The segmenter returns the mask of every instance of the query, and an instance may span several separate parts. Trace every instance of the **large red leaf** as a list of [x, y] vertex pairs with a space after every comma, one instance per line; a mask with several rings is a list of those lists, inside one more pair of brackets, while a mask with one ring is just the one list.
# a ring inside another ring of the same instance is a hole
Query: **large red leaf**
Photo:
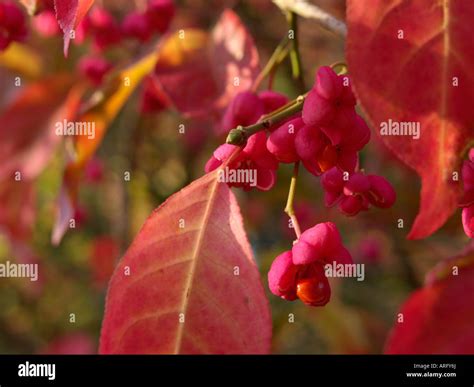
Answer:
[[420, 175], [422, 182], [420, 210], [408, 237], [414, 239], [427, 237], [443, 225], [456, 207], [460, 190], [459, 183], [453, 182], [452, 173], [459, 170], [462, 152], [468, 141], [474, 139], [474, 110], [471, 105], [474, 98], [474, 77], [469, 65], [474, 62], [474, 45], [472, 23], [474, 16], [474, 3], [470, 0], [443, 1], [421, 0], [348, 0], [348, 31], [347, 54], [350, 73], [358, 96], [364, 110], [378, 133], [381, 123], [390, 120], [404, 122], [421, 122], [421, 137], [417, 140], [409, 136], [381, 136], [382, 140], [391, 151]]
[[[117, 267], [110, 283], [101, 335], [100, 353], [265, 353], [270, 350], [271, 322], [269, 307], [243, 226], [239, 208], [234, 196], [226, 184], [218, 183], [216, 171], [204, 176], [171, 197], [150, 216]], [[130, 270], [130, 276], [125, 275], [127, 266]]]
[[99, 236], [92, 241], [92, 246], [89, 261], [94, 283], [98, 287], [107, 286], [109, 280], [114, 270], [116, 261], [119, 256], [119, 246], [116, 240], [109, 236]]
[[[415, 354], [420, 353], [434, 354], [474, 354], [474, 252], [472, 248], [469, 253], [444, 262], [433, 271], [428, 277], [428, 282], [426, 286], [412, 294], [402, 307], [403, 322], [397, 322], [386, 345], [385, 352], [393, 354]], [[453, 267], [458, 267], [458, 275], [453, 275]]]
[[191, 29], [178, 32], [168, 37], [160, 46], [160, 56], [157, 63], [155, 74], [162, 89], [176, 109], [188, 116], [200, 116], [213, 117], [217, 120], [232, 98], [239, 92], [251, 88], [259, 72], [259, 60], [258, 53], [251, 36], [237, 15], [231, 10], [225, 10], [210, 35], [202, 30]]

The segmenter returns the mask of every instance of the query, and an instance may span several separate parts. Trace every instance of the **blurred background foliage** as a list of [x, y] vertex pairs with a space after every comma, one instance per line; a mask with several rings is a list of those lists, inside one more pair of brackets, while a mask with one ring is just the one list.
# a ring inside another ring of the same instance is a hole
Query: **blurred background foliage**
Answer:
[[[32, 227], [32, 239], [23, 245], [12, 247], [4, 236], [0, 242], [1, 259], [40, 263], [40, 279], [37, 283], [22, 279], [0, 279], [0, 353], [96, 353], [107, 283], [115, 263], [125, 251], [149, 214], [170, 195], [203, 174], [204, 164], [223, 139], [216, 136], [211, 128], [186, 122], [186, 134], [179, 134], [178, 127], [184, 120], [178, 113], [170, 111], [142, 114], [139, 109], [141, 93], [137, 90], [114, 121], [94, 159], [89, 163], [80, 190], [80, 207], [76, 213], [76, 228], [69, 231], [57, 248], [50, 243], [55, 201], [62, 177], [64, 153], [58, 152], [37, 181], [36, 220]], [[333, 297], [325, 308], [309, 308], [298, 302], [286, 302], [268, 293], [271, 304], [274, 326], [273, 351], [279, 353], [380, 353], [400, 305], [410, 292], [422, 284], [427, 271], [442, 259], [456, 254], [466, 242], [458, 214], [433, 237], [419, 241], [409, 241], [405, 238], [419, 206], [419, 180], [385, 150], [374, 135], [361, 156], [361, 163], [366, 171], [384, 176], [395, 186], [398, 196], [397, 204], [389, 210], [372, 210], [353, 218], [341, 216], [337, 210], [324, 208], [321, 186], [314, 176], [303, 170], [297, 182], [296, 210], [303, 229], [322, 221], [331, 220], [339, 226], [345, 243], [357, 262], [366, 264], [365, 282], [358, 282], [354, 279], [332, 280]], [[279, 169], [277, 186], [270, 192], [237, 192], [246, 227], [266, 289], [266, 274], [275, 256], [288, 249], [294, 238], [284, 211], [292, 167], [283, 164]], [[177, 0], [177, 14], [171, 25], [172, 30], [190, 27], [211, 28], [224, 8], [231, 7], [237, 12], [253, 36], [263, 65], [287, 31], [286, 19], [270, 0]], [[319, 66], [344, 60], [344, 42], [309, 20], [300, 20], [300, 38], [305, 80], [310, 85]], [[80, 57], [90, 50], [87, 44], [73, 47], [67, 60], [62, 55], [62, 35], [45, 38], [32, 31], [27, 43], [32, 52], [28, 63], [35, 63], [27, 78], [34, 78], [57, 72], [74, 72]], [[139, 45], [124, 44], [107, 51], [106, 56], [117, 65], [130, 63], [147, 48]], [[294, 98], [299, 92], [291, 78], [290, 66], [285, 61], [276, 74], [274, 89]], [[11, 85], [16, 72], [0, 65], [0, 108], [4, 108], [16, 91]], [[137, 6], [134, 2], [122, 0], [103, 0], [102, 5], [121, 18]], [[344, 0], [316, 0], [312, 2], [343, 20], [346, 6]], [[131, 181], [123, 181], [123, 171], [131, 171]], [[404, 228], [397, 228], [397, 219], [404, 219]], [[75, 322], [71, 322], [71, 313], [75, 314]]]

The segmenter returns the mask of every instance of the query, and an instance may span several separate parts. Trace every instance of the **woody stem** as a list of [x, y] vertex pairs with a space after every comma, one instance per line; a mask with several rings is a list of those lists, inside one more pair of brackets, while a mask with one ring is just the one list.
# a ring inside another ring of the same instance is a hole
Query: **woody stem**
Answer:
[[247, 126], [239, 126], [231, 130], [227, 136], [226, 143], [239, 146], [244, 146], [250, 136], [258, 132], [269, 128], [283, 121], [301, 111], [307, 94], [304, 94], [280, 108], [271, 113], [264, 116], [255, 124]]
[[253, 90], [256, 91], [264, 79], [275, 70], [288, 54], [288, 48], [289, 42], [288, 37], [285, 37], [276, 48], [272, 55], [263, 69], [258, 76], [253, 86]]

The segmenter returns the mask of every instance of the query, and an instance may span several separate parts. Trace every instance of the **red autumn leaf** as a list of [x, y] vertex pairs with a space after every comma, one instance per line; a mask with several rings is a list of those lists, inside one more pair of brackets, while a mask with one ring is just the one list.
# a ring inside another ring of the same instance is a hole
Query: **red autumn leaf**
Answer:
[[90, 258], [90, 264], [95, 285], [99, 286], [106, 286], [114, 270], [116, 260], [119, 256], [119, 246], [116, 240], [109, 236], [101, 236], [94, 239], [93, 241]]
[[16, 181], [12, 178], [4, 180], [0, 183], [0, 201], [2, 204], [0, 207], [0, 232], [8, 237], [12, 241], [22, 241], [30, 238], [35, 219], [35, 209], [36, 195], [32, 181]]
[[64, 102], [71, 84], [71, 80], [68, 76], [58, 75], [41, 80], [25, 87], [15, 100], [0, 115], [0, 179], [13, 178], [13, 174], [17, 171], [21, 173], [21, 179], [31, 179], [35, 177], [41, 172], [52, 156], [54, 149], [62, 138], [55, 134], [54, 122], [58, 119], [57, 115], [66, 107]]
[[239, 207], [233, 194], [226, 184], [217, 182], [217, 170], [204, 176], [171, 197], [150, 216], [119, 264], [110, 282], [100, 342], [100, 352], [105, 354], [114, 353], [265, 353], [270, 349], [271, 323], [269, 307], [242, 223]]
[[[474, 319], [474, 250], [471, 249], [467, 254], [445, 261], [429, 274], [426, 286], [412, 294], [402, 307], [400, 312], [403, 317], [403, 322], [397, 322], [386, 344], [385, 352], [392, 354], [474, 354], [474, 327], [472, 323]], [[459, 272], [454, 276], [456, 266]]]
[[175, 108], [187, 116], [213, 116], [218, 119], [230, 101], [238, 92], [250, 89], [259, 72], [259, 60], [258, 53], [251, 36], [237, 15], [232, 10], [225, 10], [210, 35], [202, 30], [192, 29], [182, 31], [169, 36], [161, 45], [159, 50], [160, 54], [157, 64], [155, 73], [162, 88]]
[[54, 0], [54, 4], [58, 23], [64, 34], [64, 56], [67, 57], [69, 45], [71, 37], [71, 32], [76, 28], [92, 5], [95, 0]]
[[349, 29], [347, 47], [347, 54], [350, 74], [362, 106], [377, 132], [382, 122], [419, 122], [421, 127], [418, 141], [410, 136], [381, 136], [382, 141], [397, 156], [420, 175], [422, 183], [420, 211], [407, 238], [414, 239], [427, 237], [443, 225], [456, 207], [460, 191], [459, 183], [453, 182], [452, 173], [459, 170], [462, 153], [468, 141], [474, 139], [474, 111], [471, 105], [474, 98], [474, 78], [469, 66], [474, 60], [474, 43], [469, 27], [474, 16], [474, 7], [471, 0], [444, 1], [434, 2], [430, 0], [390, 1], [374, 0], [349, 0], [347, 14]]

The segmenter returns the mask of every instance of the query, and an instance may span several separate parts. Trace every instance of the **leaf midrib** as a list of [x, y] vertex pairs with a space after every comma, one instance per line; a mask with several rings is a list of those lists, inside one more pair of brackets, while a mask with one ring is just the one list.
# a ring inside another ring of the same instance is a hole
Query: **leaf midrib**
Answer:
[[184, 330], [187, 319], [186, 314], [188, 307], [191, 292], [194, 279], [194, 276], [197, 265], [199, 254], [209, 222], [212, 205], [214, 202], [217, 192], [218, 182], [214, 177], [211, 189], [210, 197], [203, 215], [202, 223], [202, 227], [201, 227], [197, 237], [196, 245], [191, 256], [191, 265], [187, 281], [184, 290], [184, 294], [180, 309], [180, 313], [184, 313], [184, 322], [179, 324], [178, 325], [178, 329], [174, 353], [179, 354], [181, 349], [184, 335]]

